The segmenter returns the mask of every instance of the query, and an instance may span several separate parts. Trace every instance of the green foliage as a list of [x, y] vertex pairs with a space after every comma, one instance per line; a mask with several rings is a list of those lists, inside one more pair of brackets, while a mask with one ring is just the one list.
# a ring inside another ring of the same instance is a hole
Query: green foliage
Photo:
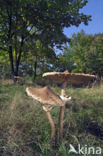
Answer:
[[[38, 41], [36, 43], [33, 39], [32, 41], [28, 42], [25, 48], [26, 51], [24, 53], [23, 60], [25, 60], [26, 67], [25, 70], [25, 74], [30, 73], [30, 69], [31, 71], [31, 74], [29, 75], [34, 75], [35, 78], [37, 76], [35, 75], [40, 75], [44, 72], [47, 71], [51, 71], [52, 69], [52, 67], [56, 59], [56, 55], [54, 49], [52, 48], [48, 45], [43, 45], [40, 40], [36, 40]], [[22, 66], [24, 63], [25, 62], [22, 62]], [[30, 65], [30, 68], [29, 67]]]
[[66, 46], [66, 50], [63, 53], [62, 58], [65, 60], [61, 60], [61, 65], [63, 62], [68, 70], [69, 70], [69, 67], [72, 72], [81, 72], [85, 73], [98, 74], [100, 76], [102, 76], [103, 74], [103, 43], [102, 45], [103, 39], [103, 34], [90, 35], [84, 34], [86, 33], [82, 30], [80, 33], [74, 34], [72, 36], [70, 44], [68, 48]]
[[[27, 49], [30, 53], [30, 41], [34, 40], [32, 47], [36, 45], [34, 44], [37, 43], [38, 39], [43, 45], [42, 52], [42, 56], [46, 57], [49, 56], [50, 58], [52, 52], [51, 52], [50, 48], [54, 46], [55, 45], [60, 47], [63, 43], [68, 42], [69, 40], [63, 33], [64, 26], [65, 27], [71, 27], [69, 26], [74, 25], [78, 26], [82, 21], [84, 24], [88, 24], [89, 19], [90, 21], [90, 16], [84, 14], [79, 12], [79, 10], [85, 6], [87, 2], [87, 0], [76, 0], [78, 1], [70, 0], [63, 0], [59, 1], [57, 0], [53, 1], [49, 0], [42, 0], [44, 1], [38, 0], [22, 0], [24, 1], [18, 0], [1, 0], [0, 3], [0, 50], [2, 50], [2, 56], [4, 55], [5, 51], [8, 52], [9, 62], [10, 60], [11, 71], [12, 75], [18, 75], [18, 71], [20, 63], [24, 54], [22, 53], [27, 50], [26, 49], [26, 48], [28, 44], [28, 49]], [[49, 51], [47, 51], [48, 46], [49, 46]], [[44, 50], [46, 50], [45, 54]], [[36, 51], [35, 54], [36, 56]]]
[[62, 54], [61, 52], [58, 56], [58, 59], [56, 63], [55, 67], [57, 71], [63, 71], [67, 69], [70, 71], [72, 71], [74, 68], [74, 61], [72, 59], [72, 49], [67, 47], [68, 46], [66, 46]]
[[94, 36], [94, 39], [90, 47], [90, 49], [88, 59], [88, 67], [90, 67], [90, 72], [98, 74], [100, 76], [102, 76], [103, 74], [103, 43], [102, 45], [103, 41], [103, 34], [98, 34]]

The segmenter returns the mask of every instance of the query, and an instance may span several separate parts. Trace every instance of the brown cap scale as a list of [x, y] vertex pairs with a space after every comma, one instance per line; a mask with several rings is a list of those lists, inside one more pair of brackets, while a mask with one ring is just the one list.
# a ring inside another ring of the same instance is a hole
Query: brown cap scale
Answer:
[[97, 76], [88, 74], [80, 73], [70, 73], [67, 71], [63, 72], [48, 72], [43, 74], [43, 77], [46, 77], [52, 80], [54, 80], [60, 82], [67, 82], [79, 84], [86, 83], [90, 81], [91, 80], [95, 79], [96, 77]]
[[46, 105], [57, 106], [63, 106], [64, 104], [61, 98], [56, 94], [47, 86], [43, 88], [34, 88], [30, 87], [26, 88], [26, 90], [27, 94], [36, 100], [40, 102], [45, 105], [46, 103]]

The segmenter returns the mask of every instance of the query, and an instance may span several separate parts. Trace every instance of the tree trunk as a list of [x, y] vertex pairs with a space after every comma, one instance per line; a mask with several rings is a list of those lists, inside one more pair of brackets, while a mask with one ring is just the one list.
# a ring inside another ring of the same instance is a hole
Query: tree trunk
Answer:
[[36, 58], [34, 65], [34, 81], [36, 79], [37, 73], [36, 75], [37, 69], [37, 55]]
[[8, 37], [9, 51], [8, 50], [9, 54], [10, 64], [11, 70], [11, 74], [14, 81], [15, 82], [16, 82], [16, 78], [15, 80], [14, 76], [18, 76], [18, 72], [21, 56], [22, 50], [24, 42], [24, 35], [22, 34], [21, 38], [21, 42], [19, 51], [19, 55], [17, 59], [17, 45], [15, 45], [16, 57], [16, 66], [14, 69], [15, 64], [14, 66], [13, 56], [13, 52], [12, 43], [13, 38], [12, 38], [14, 34], [15, 34], [15, 41], [17, 41], [17, 37], [16, 33], [13, 32], [12, 29], [12, 6], [11, 4], [9, 9], [7, 6], [7, 12], [9, 21], [9, 25], [8, 28], [9, 26], [8, 31]]
[[15, 73], [14, 70], [13, 57], [12, 50], [12, 46], [9, 46], [9, 59], [10, 61], [11, 73], [12, 76], [13, 78]]
[[14, 82], [14, 85], [16, 83], [17, 79], [14, 77], [15, 75], [14, 63], [13, 59], [12, 46], [9, 46], [9, 56], [10, 64], [11, 72], [11, 76]]
[[9, 22], [8, 36], [8, 43], [9, 47], [8, 51], [9, 55], [10, 65], [12, 78], [14, 78], [14, 72], [15, 74], [14, 69], [13, 57], [12, 46], [12, 12], [11, 8], [10, 11], [7, 7], [7, 11]]
[[[14, 68], [13, 54], [12, 51], [12, 46], [9, 46], [9, 55], [11, 70], [11, 74], [15, 84], [17, 80], [18, 79], [14, 78], [14, 76], [18, 76], [18, 71], [21, 57], [22, 50], [24, 42], [24, 37], [22, 37], [21, 45], [20, 46], [19, 55], [17, 59], [16, 60], [16, 68]], [[16, 50], [16, 49], [15, 48], [15, 50]]]
[[20, 37], [22, 38], [20, 47], [19, 51], [19, 55], [16, 62], [16, 68], [15, 73], [17, 77], [18, 75], [18, 71], [21, 58], [22, 51], [24, 43], [24, 36]]

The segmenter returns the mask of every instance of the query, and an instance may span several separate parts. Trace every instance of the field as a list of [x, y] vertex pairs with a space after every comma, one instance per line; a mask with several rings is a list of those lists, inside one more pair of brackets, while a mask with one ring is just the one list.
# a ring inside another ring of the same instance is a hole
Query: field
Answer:
[[[70, 145], [73, 145], [77, 149], [79, 144], [82, 146], [91, 147], [91, 146], [95, 148], [95, 150], [97, 146], [102, 148], [102, 153], [99, 155], [102, 156], [103, 154], [103, 86], [96, 87], [90, 88], [88, 87], [76, 88], [68, 86], [66, 90], [67, 95], [71, 96], [72, 100], [66, 104], [66, 108], [64, 122], [64, 128], [63, 139], [59, 141], [50, 141], [50, 126], [46, 117], [45, 113], [42, 108], [42, 104], [28, 97], [25, 92], [27, 85], [23, 85], [17, 84], [16, 85], [3, 83], [0, 86], [0, 156], [74, 156], [78, 154], [73, 153], [69, 153]], [[57, 130], [58, 126], [59, 108], [58, 107], [54, 107], [51, 111]], [[55, 93], [60, 94], [60, 87], [50, 86]], [[92, 152], [88, 155], [92, 156]], [[40, 86], [34, 85], [37, 87], [42, 87]]]

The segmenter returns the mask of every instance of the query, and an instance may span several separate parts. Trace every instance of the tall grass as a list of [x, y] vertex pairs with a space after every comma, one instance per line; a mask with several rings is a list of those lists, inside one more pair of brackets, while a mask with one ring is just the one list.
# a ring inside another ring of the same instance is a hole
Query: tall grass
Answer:
[[[63, 138], [60, 142], [56, 142], [50, 141], [50, 126], [46, 117], [45, 113], [42, 108], [42, 104], [28, 97], [25, 92], [26, 85], [13, 85], [3, 86], [3, 84], [0, 88], [0, 155], [3, 156], [48, 156], [46, 155], [53, 156], [73, 156], [73, 153], [69, 153], [69, 144], [73, 144], [76, 149], [78, 144], [92, 146], [100, 146], [103, 150], [103, 86], [96, 88], [87, 88], [89, 87], [81, 88], [76, 88], [68, 87], [66, 90], [67, 95], [71, 96], [72, 100], [66, 104], [66, 108], [64, 122], [64, 129]], [[59, 109], [58, 107], [54, 107], [51, 112], [57, 129], [58, 129], [58, 125]], [[56, 87], [57, 88], [51, 87], [58, 94], [60, 94], [60, 88]]]

